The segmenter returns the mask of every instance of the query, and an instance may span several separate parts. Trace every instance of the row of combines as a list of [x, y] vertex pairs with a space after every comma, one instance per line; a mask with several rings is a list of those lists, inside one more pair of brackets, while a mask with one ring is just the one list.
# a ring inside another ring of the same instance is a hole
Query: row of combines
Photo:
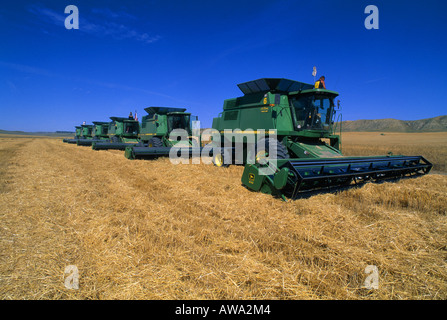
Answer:
[[[341, 146], [341, 115], [339, 101], [335, 103], [338, 93], [330, 90], [318, 88], [310, 84], [281, 78], [264, 78], [239, 84], [243, 96], [225, 100], [222, 112], [213, 120], [211, 133], [212, 141], [203, 148], [192, 136], [184, 146], [188, 148], [190, 155], [208, 153], [217, 167], [226, 167], [232, 164], [245, 165], [241, 180], [243, 185], [252, 191], [258, 191], [286, 199], [295, 199], [304, 195], [322, 191], [333, 191], [366, 183], [420, 176], [430, 172], [433, 165], [422, 156], [389, 155], [369, 157], [351, 157], [343, 156]], [[94, 150], [107, 149], [116, 149], [125, 150], [125, 156], [129, 159], [141, 159], [169, 156], [172, 148], [182, 142], [170, 138], [170, 133], [175, 129], [183, 129], [191, 136], [191, 114], [182, 108], [149, 107], [144, 110], [149, 114], [144, 116], [141, 123], [133, 119], [112, 117], [110, 122], [93, 122], [93, 125], [84, 125], [77, 127], [74, 139], [67, 139], [63, 142], [91, 145]]]
[[[186, 113], [184, 108], [150, 107], [144, 109], [148, 114], [143, 117], [141, 123], [131, 116], [127, 117], [110, 117], [110, 122], [99, 122], [94, 121], [92, 125], [86, 125], [76, 126], [75, 137], [72, 139], [64, 139], [63, 142], [75, 144], [82, 146], [91, 146], [93, 150], [110, 150], [108, 149], [123, 150], [132, 146], [149, 148], [158, 147], [169, 148], [178, 143], [169, 139], [169, 134], [175, 129], [183, 129], [191, 135], [191, 113]], [[192, 145], [195, 142], [191, 139], [188, 145]]]

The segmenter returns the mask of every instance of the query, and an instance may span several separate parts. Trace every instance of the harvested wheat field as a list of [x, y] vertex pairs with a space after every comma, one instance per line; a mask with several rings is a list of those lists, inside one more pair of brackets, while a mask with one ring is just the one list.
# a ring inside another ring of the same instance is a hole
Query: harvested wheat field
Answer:
[[[94, 151], [90, 148], [67, 144], [58, 139], [25, 137], [19, 138], [3, 135], [0, 139], [0, 299], [324, 299], [447, 299], [447, 175], [431, 174], [419, 178], [402, 180], [395, 183], [367, 184], [360, 188], [287, 202], [245, 189], [240, 183], [243, 167], [218, 168], [211, 165], [172, 165], [168, 159], [131, 161], [125, 158], [122, 151]], [[411, 139], [404, 139], [395, 153], [420, 154], [440, 165], [437, 172], [445, 173], [447, 135], [443, 134], [443, 142]], [[343, 146], [345, 153], [391, 151], [393, 144], [383, 145], [390, 135], [344, 133]], [[69, 265], [77, 266], [79, 273], [79, 289], [66, 289], [64, 270]], [[366, 278], [365, 267], [375, 265], [378, 271], [378, 289], [362, 288]]]

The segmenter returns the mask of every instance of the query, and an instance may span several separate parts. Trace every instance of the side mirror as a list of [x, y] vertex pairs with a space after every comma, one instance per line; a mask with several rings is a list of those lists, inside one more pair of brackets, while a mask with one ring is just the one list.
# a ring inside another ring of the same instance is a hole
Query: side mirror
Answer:
[[337, 107], [340, 108], [340, 100], [337, 100]]

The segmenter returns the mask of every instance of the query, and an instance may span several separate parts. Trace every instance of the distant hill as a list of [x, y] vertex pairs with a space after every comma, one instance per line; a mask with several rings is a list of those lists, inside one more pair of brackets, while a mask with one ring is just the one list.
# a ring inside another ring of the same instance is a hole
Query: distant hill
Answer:
[[447, 115], [432, 118], [409, 121], [403, 120], [389, 119], [367, 120], [345, 121], [342, 122], [342, 130], [346, 132], [411, 132], [438, 132], [447, 131]]
[[43, 136], [58, 137], [73, 136], [74, 132], [65, 131], [47, 132], [32, 132], [16, 131], [0, 130], [0, 134], [4, 134], [21, 135]]

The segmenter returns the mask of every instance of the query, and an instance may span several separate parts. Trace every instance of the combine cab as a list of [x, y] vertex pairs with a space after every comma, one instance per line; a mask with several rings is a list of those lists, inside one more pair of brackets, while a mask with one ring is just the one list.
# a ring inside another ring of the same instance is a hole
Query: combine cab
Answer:
[[[337, 107], [334, 102], [339, 93], [330, 90], [316, 89], [313, 85], [286, 79], [266, 78], [237, 85], [245, 96], [225, 100], [223, 111], [218, 117], [213, 119], [213, 128], [221, 134], [220, 141], [212, 143], [222, 151], [213, 155], [213, 163], [218, 166], [227, 166], [232, 163], [246, 164], [241, 182], [249, 189], [283, 197], [296, 198], [304, 193], [342, 188], [369, 181], [378, 181], [425, 174], [431, 170], [432, 164], [420, 156], [345, 157], [341, 153], [341, 136], [337, 134], [334, 120]], [[225, 129], [242, 129], [240, 133], [234, 132], [229, 136], [224, 134]], [[255, 140], [246, 138], [249, 133], [255, 134]], [[235, 148], [236, 143], [243, 147]]]
[[[139, 136], [139, 140], [143, 142], [145, 146], [136, 145], [127, 147], [125, 151], [126, 158], [133, 159], [154, 158], [164, 156], [169, 156], [172, 147], [188, 147], [191, 152], [198, 147], [198, 143], [191, 137], [192, 133], [191, 122], [191, 113], [186, 113], [186, 108], [158, 107], [149, 107], [144, 109], [148, 114], [143, 116]], [[182, 142], [171, 140], [170, 137], [171, 132], [176, 129], [181, 129], [187, 136], [189, 142]]]
[[97, 150], [103, 150], [112, 149], [123, 150], [127, 147], [133, 145], [140, 144], [138, 135], [140, 131], [139, 122], [131, 118], [115, 117], [110, 117], [111, 121], [108, 125], [107, 133], [108, 139], [104, 141], [93, 141], [92, 145], [92, 149]]
[[92, 125], [87, 125], [83, 124], [82, 126], [81, 124], [81, 139], [91, 139], [93, 138], [93, 134], [94, 126]]

